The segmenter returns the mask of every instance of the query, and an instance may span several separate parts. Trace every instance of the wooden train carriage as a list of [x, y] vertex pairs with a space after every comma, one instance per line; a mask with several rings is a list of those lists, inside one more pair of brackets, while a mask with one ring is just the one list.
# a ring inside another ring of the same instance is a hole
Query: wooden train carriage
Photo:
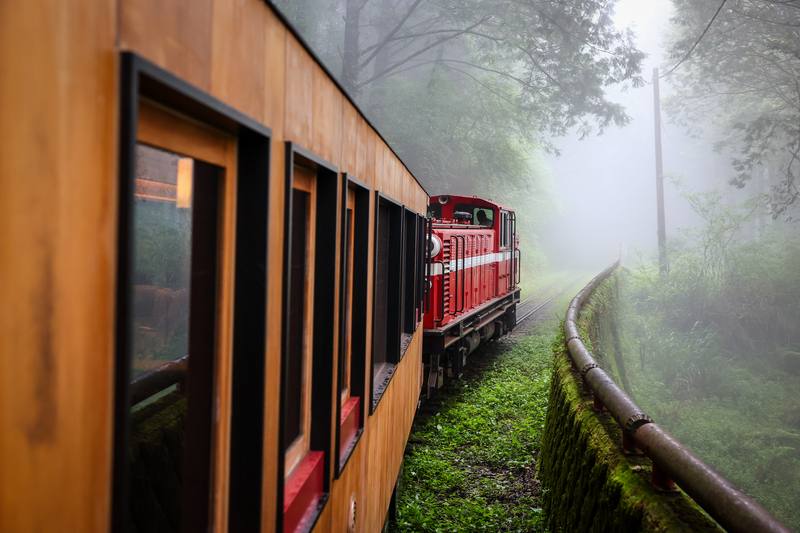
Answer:
[[425, 191], [277, 13], [262, 0], [80, 0], [73, 2], [37, 0], [0, 4], [0, 154], [0, 531], [289, 531], [378, 531], [384, 522], [419, 396], [421, 377], [421, 306], [423, 218], [429, 200]]

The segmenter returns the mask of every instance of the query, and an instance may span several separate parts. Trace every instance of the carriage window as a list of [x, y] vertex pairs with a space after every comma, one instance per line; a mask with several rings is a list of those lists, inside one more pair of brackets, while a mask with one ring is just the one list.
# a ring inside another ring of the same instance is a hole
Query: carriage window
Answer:
[[366, 306], [368, 261], [369, 207], [369, 190], [350, 182], [345, 189], [344, 215], [342, 221], [342, 268], [340, 284], [340, 334], [338, 384], [339, 396], [337, 437], [338, 457], [337, 475], [341, 471], [347, 459], [354, 448], [363, 427], [363, 399], [364, 398]]
[[216, 356], [215, 352], [218, 191], [224, 169], [195, 159], [138, 143], [136, 150], [132, 235], [132, 373], [131, 394], [132, 428], [128, 452], [131, 458], [130, 513], [131, 526], [141, 531], [207, 527], [211, 474], [213, 372]]
[[345, 403], [350, 395], [352, 342], [351, 344], [352, 317], [353, 258], [354, 252], [353, 244], [354, 236], [353, 214], [354, 208], [353, 193], [349, 191], [343, 231], [345, 242], [343, 286], [343, 294], [344, 312], [342, 317], [343, 325], [342, 341], [343, 345], [343, 353], [339, 360], [339, 373], [341, 377], [339, 388], [341, 403]]
[[416, 306], [415, 302], [416, 284], [416, 264], [417, 250], [416, 246], [417, 240], [417, 216], [411, 211], [404, 208], [404, 247], [403, 290], [403, 337], [401, 341], [401, 354], [404, 352], [416, 327]]
[[285, 356], [285, 383], [283, 389], [284, 432], [283, 447], [285, 455], [285, 473], [288, 477], [294, 468], [310, 449], [310, 442], [312, 374], [313, 326], [314, 267], [316, 179], [312, 170], [296, 165], [294, 169], [294, 187], [291, 192], [290, 256], [289, 304], [288, 315], [288, 344]]
[[308, 243], [308, 201], [309, 193], [293, 189], [292, 194], [291, 264], [289, 318], [290, 337], [288, 349], [285, 395], [284, 399], [285, 425], [283, 446], [285, 451], [303, 432], [304, 422], [304, 404], [306, 400], [304, 392], [305, 372], [309, 367], [309, 348], [305, 333], [308, 328], [306, 312], [307, 277], [308, 273], [307, 265]]
[[426, 281], [425, 277], [426, 251], [426, 219], [421, 215], [417, 215], [417, 252], [416, 275], [416, 319], [417, 323], [421, 322], [423, 318], [425, 285]]
[[378, 196], [377, 215], [376, 219], [375, 274], [373, 333], [372, 382], [372, 409], [376, 407], [394, 371], [394, 365], [399, 361], [400, 349], [401, 314], [401, 247], [396, 244], [401, 242], [401, 237], [403, 220], [402, 207]]
[[281, 473], [283, 486], [279, 506], [283, 511], [279, 518], [279, 530], [292, 531], [310, 526], [320, 509], [317, 505], [329, 488], [329, 480], [325, 473], [329, 471], [334, 387], [335, 324], [332, 319], [335, 315], [335, 300], [336, 280], [333, 260], [336, 255], [339, 178], [337, 173], [292, 150], [289, 155], [294, 160], [287, 181], [287, 208], [289, 217], [285, 229], [287, 250], [284, 276], [288, 277], [285, 305], [283, 337], [281, 393], [282, 428], [283, 432]]

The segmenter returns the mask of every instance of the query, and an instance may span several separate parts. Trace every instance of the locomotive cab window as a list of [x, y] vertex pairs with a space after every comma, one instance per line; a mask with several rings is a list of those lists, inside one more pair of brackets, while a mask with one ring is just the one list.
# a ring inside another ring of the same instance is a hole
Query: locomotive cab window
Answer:
[[458, 204], [455, 208], [455, 212], [464, 212], [471, 215], [471, 224], [489, 227], [493, 227], [494, 219], [494, 212], [492, 208], [481, 207], [473, 204]]
[[281, 386], [282, 514], [279, 519], [285, 532], [305, 528], [313, 522], [327, 498], [332, 414], [334, 344], [335, 266], [337, 231], [337, 205], [338, 173], [316, 157], [287, 142], [287, 185], [286, 192], [284, 296], [282, 373]]
[[509, 218], [507, 211], [501, 211], [500, 242], [500, 246], [504, 248], [510, 246], [510, 241]]

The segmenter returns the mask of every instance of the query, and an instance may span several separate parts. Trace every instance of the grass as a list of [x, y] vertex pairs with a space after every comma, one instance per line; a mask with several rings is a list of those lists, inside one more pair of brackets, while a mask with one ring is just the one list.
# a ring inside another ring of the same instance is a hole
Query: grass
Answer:
[[[746, 344], [732, 347], [724, 342], [733, 333], [712, 323], [695, 325], [687, 330], [678, 329], [667, 317], [670, 308], [640, 309], [652, 299], [655, 283], [629, 278], [622, 284], [618, 320], [621, 325], [622, 351], [634, 398], [642, 409], [703, 460], [765, 507], [790, 528], [800, 529], [800, 510], [797, 506], [800, 483], [800, 412], [797, 392], [800, 388], [800, 374], [786, 371], [779, 366], [780, 359], [771, 354], [768, 346], [754, 354]], [[742, 311], [735, 307], [730, 314]]]
[[449, 386], [433, 412], [418, 416], [406, 454], [398, 497], [398, 515], [395, 530], [400, 532], [505, 531], [529, 531], [542, 529], [543, 519], [540, 501], [540, 487], [534, 471], [544, 426], [552, 365], [552, 345], [555, 334], [554, 328], [547, 328], [547, 333], [530, 335], [520, 340], [503, 340], [484, 348], [472, 363], [482, 368]]

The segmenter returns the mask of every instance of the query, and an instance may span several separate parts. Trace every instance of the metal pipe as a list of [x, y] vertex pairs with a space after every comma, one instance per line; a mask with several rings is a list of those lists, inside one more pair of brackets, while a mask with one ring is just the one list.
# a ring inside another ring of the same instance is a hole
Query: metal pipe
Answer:
[[790, 532], [787, 528], [772, 516], [761, 506], [737, 489], [728, 481], [703, 462], [651, 420], [606, 373], [597, 363], [581, 339], [577, 325], [577, 320], [581, 307], [599, 284], [610, 276], [619, 265], [619, 260], [593, 279], [573, 299], [567, 310], [564, 328], [568, 350], [574, 366], [579, 372], [594, 397], [595, 406], [606, 408], [623, 429], [626, 438], [625, 449], [631, 449], [631, 443], [652, 460], [654, 476], [662, 490], [671, 488], [673, 480], [716, 521], [726, 530], [736, 532], [768, 531], [777, 532]]

